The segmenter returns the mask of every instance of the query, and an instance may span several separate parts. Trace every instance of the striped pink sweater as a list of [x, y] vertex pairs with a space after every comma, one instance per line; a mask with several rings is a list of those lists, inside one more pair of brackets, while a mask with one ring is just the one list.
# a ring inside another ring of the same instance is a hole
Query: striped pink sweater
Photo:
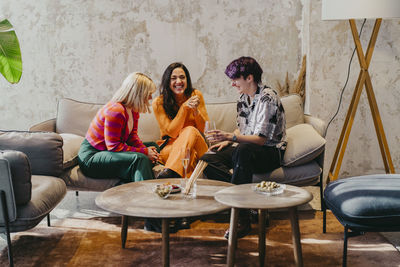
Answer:
[[125, 106], [120, 103], [108, 102], [97, 113], [91, 123], [86, 136], [87, 141], [96, 149], [104, 151], [106, 150], [115, 152], [122, 151], [129, 151], [145, 153], [147, 156], [148, 152], [147, 148], [141, 141], [137, 133], [139, 114], [138, 112], [132, 112], [133, 116], [133, 127], [131, 132], [129, 134], [128, 122], [129, 116]]

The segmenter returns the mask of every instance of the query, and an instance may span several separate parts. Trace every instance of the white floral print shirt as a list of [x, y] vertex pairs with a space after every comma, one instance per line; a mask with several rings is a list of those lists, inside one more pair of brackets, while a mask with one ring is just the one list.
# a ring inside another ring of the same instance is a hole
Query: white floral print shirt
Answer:
[[256, 135], [266, 137], [265, 146], [274, 146], [282, 150], [286, 149], [286, 123], [284, 109], [280, 99], [276, 91], [266, 86], [259, 86], [252, 102], [250, 104], [250, 97], [245, 94], [241, 94], [237, 102], [237, 123], [241, 134], [248, 135]]

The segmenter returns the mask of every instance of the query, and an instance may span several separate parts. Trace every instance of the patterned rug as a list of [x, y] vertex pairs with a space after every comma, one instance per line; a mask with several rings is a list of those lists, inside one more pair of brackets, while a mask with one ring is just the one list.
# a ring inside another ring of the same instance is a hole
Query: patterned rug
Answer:
[[[88, 219], [71, 218], [52, 221], [52, 228], [43, 223], [29, 231], [13, 234], [12, 239], [15, 266], [161, 266], [161, 234], [150, 232], [143, 230], [143, 220], [132, 220], [128, 232], [128, 238], [125, 249], [121, 249], [120, 230], [120, 217], [96, 217]], [[228, 225], [228, 214], [222, 214], [193, 222], [190, 229], [180, 231], [170, 236], [170, 266], [226, 266], [227, 242], [223, 237], [224, 232]], [[322, 213], [313, 211], [301, 211], [299, 215], [304, 266], [341, 266], [343, 243], [343, 228], [332, 215], [328, 212], [327, 234], [322, 234]], [[378, 233], [368, 233], [362, 236], [349, 238], [348, 253], [348, 266], [400, 266], [400, 253], [382, 236]], [[294, 266], [294, 259], [290, 224], [284, 212], [271, 213], [270, 224], [267, 231], [266, 266]], [[258, 246], [257, 225], [253, 223], [253, 228], [251, 234], [239, 240], [236, 258], [236, 266], [258, 266]], [[6, 248], [0, 254], [0, 266], [7, 266], [8, 261]]]

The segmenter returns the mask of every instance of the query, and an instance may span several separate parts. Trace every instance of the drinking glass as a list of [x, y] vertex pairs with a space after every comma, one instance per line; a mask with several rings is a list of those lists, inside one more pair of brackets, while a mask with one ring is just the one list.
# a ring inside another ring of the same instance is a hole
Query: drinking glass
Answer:
[[[188, 148], [182, 148], [181, 151], [182, 162], [184, 169], [184, 176], [181, 180], [181, 186], [182, 194], [184, 190], [186, 186], [186, 185], [189, 181], [189, 177], [187, 177], [187, 169], [189, 165], [190, 159], [190, 149]], [[187, 195], [183, 194], [183, 196], [184, 200], [185, 199], [195, 198], [195, 193], [193, 196], [193, 192], [195, 192], [196, 188], [192, 188], [191, 193], [190, 193]]]
[[[204, 133], [207, 138], [209, 132], [215, 130], [216, 130], [215, 122], [213, 121], [206, 121], [205, 124]], [[211, 154], [215, 154], [216, 153], [210, 150], [209, 150], [205, 153]], [[210, 146], [214, 145], [213, 144], [213, 142], [208, 141]]]
[[182, 148], [181, 152], [182, 158], [182, 162], [184, 170], [184, 178], [188, 178], [186, 177], [187, 175], [187, 169], [189, 164], [190, 158], [190, 149], [188, 148]]

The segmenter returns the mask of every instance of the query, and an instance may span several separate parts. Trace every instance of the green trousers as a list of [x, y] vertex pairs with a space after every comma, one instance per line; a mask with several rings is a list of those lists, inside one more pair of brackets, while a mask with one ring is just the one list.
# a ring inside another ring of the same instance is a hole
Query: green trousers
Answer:
[[[78, 156], [78, 160], [81, 171], [87, 176], [100, 179], [113, 178], [118, 178], [125, 182], [133, 182], [154, 179], [152, 168], [152, 164], [145, 154], [137, 152], [120, 152], [102, 151], [95, 149], [86, 139], [82, 142]], [[158, 147], [155, 143], [151, 142], [152, 143], [145, 143], [146, 146], [154, 146]]]

